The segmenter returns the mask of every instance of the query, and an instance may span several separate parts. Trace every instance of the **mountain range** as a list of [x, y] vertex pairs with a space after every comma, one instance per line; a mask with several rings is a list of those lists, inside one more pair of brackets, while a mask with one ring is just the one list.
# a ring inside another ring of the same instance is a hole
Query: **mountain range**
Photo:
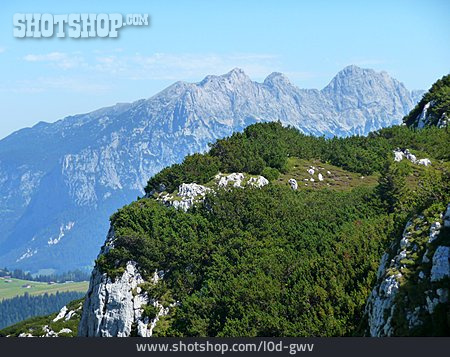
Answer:
[[210, 143], [257, 122], [276, 121], [295, 127], [302, 133], [329, 137], [334, 136], [365, 135], [371, 131], [401, 123], [402, 119], [421, 98], [423, 91], [410, 91], [400, 82], [383, 73], [350, 65], [337, 74], [323, 90], [297, 88], [282, 73], [272, 73], [261, 83], [253, 81], [239, 68], [220, 76], [208, 76], [198, 83], [177, 82], [151, 98], [100, 109], [90, 113], [67, 117], [52, 124], [41, 122], [33, 127], [18, 131], [0, 141], [0, 265], [34, 272], [61, 271], [77, 268], [90, 268], [108, 229], [108, 218], [117, 209], [141, 195], [148, 179], [167, 165], [181, 161], [188, 154], [205, 151]]

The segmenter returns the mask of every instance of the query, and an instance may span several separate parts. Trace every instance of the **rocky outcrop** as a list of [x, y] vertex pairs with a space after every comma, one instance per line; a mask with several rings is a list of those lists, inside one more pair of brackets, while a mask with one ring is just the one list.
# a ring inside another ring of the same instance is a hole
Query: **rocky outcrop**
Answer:
[[439, 128], [447, 127], [449, 123], [449, 119], [446, 112], [443, 112], [441, 116], [437, 118], [429, 113], [431, 108], [435, 107], [437, 102], [433, 100], [426, 103], [423, 107], [421, 113], [417, 116], [416, 120], [417, 128], [422, 130], [423, 128], [431, 125], [435, 125]]
[[406, 149], [402, 150], [398, 148], [393, 151], [394, 155], [394, 161], [399, 162], [403, 160], [404, 158], [408, 160], [414, 164], [420, 165], [427, 166], [431, 165], [431, 161], [427, 158], [422, 159], [418, 159], [415, 155], [411, 153], [409, 149]]
[[246, 184], [254, 187], [261, 188], [269, 184], [269, 182], [266, 178], [262, 176], [257, 176], [259, 177], [251, 177]]
[[[367, 334], [371, 336], [385, 336], [408, 335], [427, 322], [432, 320], [437, 307], [448, 302], [449, 288], [444, 279], [450, 276], [450, 247], [444, 245], [441, 237], [442, 227], [450, 222], [449, 205], [445, 213], [438, 215], [440, 220], [432, 221], [432, 217], [419, 216], [415, 217], [408, 222], [400, 240], [391, 245], [390, 250], [384, 254], [381, 260], [377, 275], [377, 283], [372, 291], [367, 303], [365, 312], [368, 320]], [[406, 285], [413, 285], [415, 290], [414, 296], [410, 299], [408, 290], [404, 290]], [[398, 322], [402, 320], [407, 322], [402, 325]], [[395, 326], [392, 321], [396, 321]]]
[[230, 185], [234, 187], [242, 187], [242, 182], [244, 178], [245, 177], [243, 173], [233, 173], [226, 176], [221, 176], [219, 175], [218, 187], [224, 188], [230, 186]]
[[[207, 194], [215, 191], [208, 187], [194, 183], [183, 183], [178, 188], [178, 190], [172, 193], [160, 193], [156, 195], [156, 200], [160, 201], [169, 206], [186, 211], [194, 205], [194, 204], [202, 202]], [[215, 176], [214, 179], [217, 189], [250, 187], [255, 188], [261, 188], [269, 184], [269, 182], [264, 176], [251, 177], [247, 179], [243, 173], [233, 173], [226, 175], [220, 173]], [[146, 196], [150, 197], [154, 195], [154, 192]]]
[[145, 282], [137, 269], [136, 263], [132, 262], [127, 262], [124, 273], [118, 278], [113, 280], [105, 273], [101, 273], [98, 268], [95, 268], [92, 274], [89, 288], [83, 308], [83, 312], [79, 328], [79, 336], [122, 337], [130, 336], [134, 325], [138, 325], [140, 330], [144, 330], [148, 323], [143, 316], [143, 305], [146, 305], [149, 301], [147, 294], [140, 291], [139, 285]]
[[156, 199], [163, 202], [165, 204], [186, 211], [190, 208], [196, 203], [203, 201], [203, 200], [207, 193], [211, 192], [212, 190], [202, 185], [199, 185], [195, 183], [184, 183], [179, 186], [178, 191], [172, 194], [167, 193], [163, 194], [159, 194]]

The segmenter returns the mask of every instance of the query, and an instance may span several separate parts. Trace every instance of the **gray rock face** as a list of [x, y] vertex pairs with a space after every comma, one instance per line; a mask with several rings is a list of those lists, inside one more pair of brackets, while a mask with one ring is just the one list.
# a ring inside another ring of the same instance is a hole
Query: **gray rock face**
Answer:
[[[243, 71], [236, 69], [222, 76], [208, 76], [199, 83], [177, 82], [151, 98], [105, 108], [86, 114], [71, 116], [52, 124], [40, 123], [32, 128], [21, 130], [0, 141], [0, 219], [2, 226], [0, 241], [0, 265], [34, 271], [43, 268], [68, 270], [91, 264], [108, 228], [107, 224], [110, 213], [139, 196], [149, 178], [166, 166], [179, 161], [187, 154], [205, 151], [208, 143], [241, 130], [252, 123], [279, 120], [285, 125], [291, 125], [306, 133], [329, 136], [336, 135], [366, 134], [372, 130], [400, 123], [401, 118], [414, 106], [416, 99], [402, 84], [386, 74], [351, 66], [342, 71], [322, 90], [299, 89], [280, 73], [272, 73], [261, 83], [252, 81]], [[47, 244], [59, 236], [61, 226], [66, 227], [71, 222], [74, 226], [55, 244]]]
[[[93, 270], [90, 281], [89, 288], [84, 303], [78, 331], [78, 336], [93, 337], [128, 337], [132, 335], [143, 337], [151, 337], [158, 320], [169, 313], [169, 309], [178, 303], [172, 304], [168, 307], [164, 307], [160, 302], [149, 296], [147, 292], [142, 289], [140, 285], [146, 282], [140, 273], [136, 262], [128, 261], [123, 273], [114, 279], [101, 272], [97, 266]], [[99, 256], [103, 255], [113, 248], [115, 239], [114, 231], [111, 227], [105, 243], [102, 247]], [[151, 319], [144, 314], [144, 306], [153, 305], [156, 309], [156, 316]], [[163, 276], [155, 271], [151, 280], [147, 281], [156, 285]], [[66, 318], [72, 313], [63, 308], [55, 320]]]
[[131, 335], [133, 325], [138, 325], [138, 332], [142, 336], [147, 336], [147, 327], [149, 323], [148, 318], [143, 318], [143, 305], [149, 304], [149, 299], [146, 293], [142, 293], [139, 286], [144, 280], [137, 269], [136, 263], [128, 261], [125, 271], [122, 276], [113, 281], [106, 274], [102, 274], [96, 267], [92, 274], [89, 288], [83, 308], [83, 312], [79, 327], [79, 336], [120, 337], [127, 337]]

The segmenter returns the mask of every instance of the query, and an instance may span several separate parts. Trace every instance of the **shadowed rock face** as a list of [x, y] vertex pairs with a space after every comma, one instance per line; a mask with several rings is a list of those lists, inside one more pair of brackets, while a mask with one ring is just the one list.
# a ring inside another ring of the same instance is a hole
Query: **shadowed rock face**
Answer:
[[330, 136], [335, 135], [366, 134], [372, 130], [398, 123], [413, 106], [416, 99], [402, 84], [386, 74], [351, 66], [342, 71], [322, 90], [298, 89], [282, 73], [272, 73], [261, 83], [252, 81], [242, 70], [236, 69], [222, 76], [208, 76], [199, 83], [177, 82], [153, 97], [128, 104], [119, 104], [86, 114], [71, 116], [52, 124], [40, 123], [32, 128], [21, 130], [0, 141], [0, 219], [2, 226], [0, 233], [0, 265], [34, 271], [44, 268], [66, 270], [91, 265], [108, 227], [108, 217], [117, 209], [142, 194], [142, 190], [149, 178], [167, 165], [181, 161], [186, 154], [204, 151], [208, 143], [242, 129], [252, 123], [279, 120], [286, 125], [292, 125], [305, 133]]
[[[450, 203], [439, 220], [434, 222], [423, 216], [415, 217], [408, 222], [400, 240], [392, 243], [391, 247], [382, 257], [377, 275], [377, 282], [368, 299], [365, 312], [368, 322], [367, 335], [378, 337], [385, 336], [413, 335], [423, 326], [429, 324], [431, 320], [436, 319], [440, 305], [448, 304], [449, 289], [446, 280], [450, 275], [450, 247], [443, 244], [443, 235], [441, 230], [450, 227]], [[415, 273], [408, 276], [404, 275], [409, 260], [419, 267]], [[408, 289], [412, 284], [416, 289], [416, 293], [400, 294]], [[399, 326], [399, 316], [406, 322], [404, 326]]]

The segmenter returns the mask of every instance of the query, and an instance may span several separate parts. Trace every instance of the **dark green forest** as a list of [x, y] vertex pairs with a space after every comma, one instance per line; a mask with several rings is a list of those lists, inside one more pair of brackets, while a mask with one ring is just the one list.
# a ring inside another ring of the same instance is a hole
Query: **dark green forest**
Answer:
[[0, 301], [0, 329], [31, 317], [46, 315], [59, 311], [66, 304], [76, 299], [80, 299], [85, 294], [78, 292], [58, 292], [55, 294], [45, 294], [36, 296], [32, 296], [27, 293], [23, 295], [11, 299], [7, 299]]
[[8, 276], [12, 278], [26, 280], [30, 281], [49, 282], [62, 282], [73, 281], [75, 282], [88, 281], [91, 275], [85, 271], [83, 271], [78, 269], [73, 271], [69, 271], [64, 273], [57, 274], [37, 275], [33, 275], [20, 269], [16, 269], [10, 270], [8, 268], [0, 269], [0, 277]]

